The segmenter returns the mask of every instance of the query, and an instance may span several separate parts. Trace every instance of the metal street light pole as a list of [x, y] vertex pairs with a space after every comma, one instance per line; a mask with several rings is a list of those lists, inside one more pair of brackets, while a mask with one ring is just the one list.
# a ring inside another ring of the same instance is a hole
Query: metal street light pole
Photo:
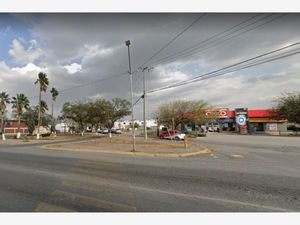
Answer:
[[132, 121], [132, 137], [133, 147], [132, 152], [135, 152], [136, 151], [135, 142], [135, 135], [134, 118], [134, 114], [133, 99], [133, 95], [132, 78], [131, 66], [130, 51], [130, 40], [127, 40], [125, 43], [128, 48], [128, 52], [129, 66], [130, 83], [131, 100], [131, 105]]

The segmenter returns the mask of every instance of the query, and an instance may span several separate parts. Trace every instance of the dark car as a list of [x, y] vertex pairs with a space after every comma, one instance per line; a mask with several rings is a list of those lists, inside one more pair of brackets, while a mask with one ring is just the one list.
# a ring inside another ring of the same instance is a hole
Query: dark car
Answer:
[[299, 132], [300, 130], [300, 126], [292, 125], [291, 125], [286, 128], [289, 130], [293, 130], [291, 131]]

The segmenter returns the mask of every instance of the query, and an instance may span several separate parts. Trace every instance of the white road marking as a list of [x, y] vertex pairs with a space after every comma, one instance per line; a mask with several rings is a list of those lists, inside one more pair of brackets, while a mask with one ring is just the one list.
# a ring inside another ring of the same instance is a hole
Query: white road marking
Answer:
[[142, 191], [154, 192], [164, 194], [173, 195], [178, 197], [182, 197], [195, 199], [199, 199], [212, 201], [226, 203], [240, 205], [252, 207], [269, 210], [275, 211], [288, 212], [292, 212], [292, 210], [281, 208], [263, 205], [256, 204], [252, 203], [244, 202], [233, 200], [224, 199], [220, 198], [210, 197], [198, 195], [189, 194], [174, 192], [170, 191], [166, 191], [148, 188], [137, 186], [130, 186], [129, 188]]

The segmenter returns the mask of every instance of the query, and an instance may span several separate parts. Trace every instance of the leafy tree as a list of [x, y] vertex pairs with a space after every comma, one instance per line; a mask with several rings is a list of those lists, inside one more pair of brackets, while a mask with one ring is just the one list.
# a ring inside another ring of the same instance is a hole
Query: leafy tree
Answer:
[[196, 101], [177, 100], [163, 105], [159, 107], [159, 109], [154, 113], [155, 119], [156, 117], [160, 124], [163, 124], [174, 129], [175, 129], [181, 124], [185, 124], [189, 123], [196, 124], [205, 124], [208, 120], [212, 119], [207, 117], [206, 118], [205, 113], [208, 108], [208, 104], [202, 100]]
[[62, 110], [63, 118], [66, 118], [71, 119], [77, 123], [82, 136], [83, 136], [85, 125], [89, 122], [90, 116], [89, 118], [88, 112], [89, 104], [87, 103], [78, 102], [74, 103], [66, 102], [63, 106]]
[[20, 124], [21, 118], [24, 112], [24, 110], [28, 110], [30, 107], [28, 98], [23, 94], [17, 94], [17, 96], [12, 98], [12, 107], [14, 110], [18, 119], [18, 129], [17, 138], [20, 138]]
[[130, 104], [126, 99], [115, 98], [110, 101], [103, 99], [98, 99], [92, 102], [85, 103], [79, 102], [74, 103], [66, 102], [63, 106], [62, 113], [62, 117], [65, 118], [70, 119], [76, 122], [82, 135], [84, 131], [85, 126], [89, 123], [97, 126], [100, 124], [110, 129], [112, 128], [115, 122], [125, 116], [130, 115], [131, 111], [130, 110]]
[[107, 115], [105, 118], [107, 127], [111, 129], [114, 125], [115, 122], [120, 119], [131, 114], [130, 106], [130, 102], [125, 99], [117, 98], [113, 98], [109, 105], [108, 103], [107, 106], [106, 111]]
[[296, 123], [300, 124], [300, 92], [296, 93], [290, 93], [284, 94], [280, 97], [275, 100], [277, 102], [276, 111], [281, 117], [285, 117], [287, 118], [289, 122]]
[[[28, 129], [29, 133], [32, 134], [34, 130], [37, 125], [38, 121], [38, 116], [39, 106], [34, 106], [36, 107], [30, 108], [25, 112], [23, 113], [22, 118], [23, 119], [27, 121]], [[43, 114], [43, 118], [41, 121], [41, 126], [48, 127], [51, 123], [52, 119], [51, 115], [45, 113]]]
[[38, 79], [36, 80], [34, 84], [39, 84], [39, 102], [38, 119], [38, 131], [37, 138], [39, 138], [40, 123], [41, 117], [41, 100], [42, 102], [41, 98], [41, 94], [42, 92], [46, 92], [47, 89], [49, 84], [49, 81], [46, 74], [42, 72], [41, 71], [38, 75]]
[[8, 94], [5, 92], [1, 92], [0, 95], [0, 110], [1, 122], [1, 126], [2, 140], [5, 140], [5, 121], [4, 117], [5, 115], [7, 103], [8, 105], [10, 102], [9, 94]]

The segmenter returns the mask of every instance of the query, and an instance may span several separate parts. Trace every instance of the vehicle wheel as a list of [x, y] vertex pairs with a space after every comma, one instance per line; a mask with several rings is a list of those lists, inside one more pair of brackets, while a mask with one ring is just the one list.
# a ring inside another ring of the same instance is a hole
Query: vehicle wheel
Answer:
[[175, 139], [176, 141], [180, 141], [180, 138], [176, 136]]

